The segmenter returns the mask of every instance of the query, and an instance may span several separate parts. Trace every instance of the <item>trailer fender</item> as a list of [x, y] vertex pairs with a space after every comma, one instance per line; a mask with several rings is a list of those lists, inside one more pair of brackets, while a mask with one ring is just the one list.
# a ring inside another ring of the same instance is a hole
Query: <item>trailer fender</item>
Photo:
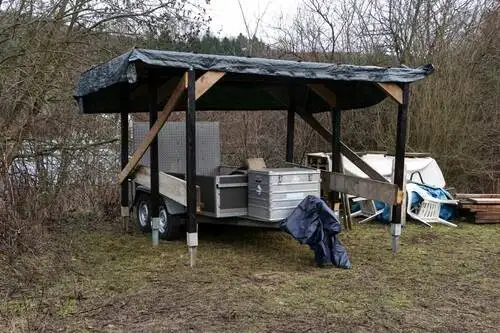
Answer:
[[167, 211], [170, 215], [174, 215], [185, 214], [187, 210], [186, 211], [186, 207], [166, 197], [162, 196], [164, 202], [165, 208], [166, 206]]

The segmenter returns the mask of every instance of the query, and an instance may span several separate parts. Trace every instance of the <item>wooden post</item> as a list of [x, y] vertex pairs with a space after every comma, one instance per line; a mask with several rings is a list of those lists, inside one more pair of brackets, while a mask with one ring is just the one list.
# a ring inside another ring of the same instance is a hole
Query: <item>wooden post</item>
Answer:
[[[343, 193], [341, 194], [341, 198], [343, 209], [344, 214], [346, 221], [346, 230], [352, 230], [352, 225], [351, 210], [348, 195], [347, 193]], [[344, 172], [344, 167], [342, 159], [340, 160], [341, 170], [343, 174]]]
[[[151, 191], [150, 195], [151, 201], [151, 214], [152, 236], [152, 240], [153, 246], [157, 246], [159, 243], [159, 209], [160, 205], [159, 182], [159, 175], [158, 142], [158, 133], [156, 133], [152, 139], [150, 147], [150, 167], [151, 171], [150, 176]], [[158, 118], [157, 101], [157, 85], [154, 79], [150, 79], [148, 86], [149, 108], [149, 116], [150, 130], [154, 126]]]
[[[404, 191], [404, 180], [405, 176], [404, 167], [405, 150], [407, 127], [407, 117], [409, 97], [409, 84], [403, 84], [403, 103], [398, 105], [397, 128], [394, 176], [394, 182], [398, 187], [400, 191]], [[391, 224], [392, 244], [392, 252], [397, 253], [399, 249], [399, 241], [401, 233], [401, 216], [403, 207], [401, 203], [399, 203], [393, 206], [393, 211]]]
[[[331, 111], [332, 127], [332, 139], [331, 143], [332, 151], [332, 172], [342, 173], [341, 158], [341, 149], [340, 132], [341, 116], [341, 112], [338, 108], [334, 106]], [[339, 205], [340, 201], [338, 192], [334, 191], [331, 194], [331, 201], [335, 212], [339, 211]]]
[[[127, 92], [122, 95], [122, 102], [123, 104], [121, 114], [121, 167], [122, 169], [127, 165], [128, 161], [129, 135], [128, 108], [129, 96], [127, 88]], [[129, 224], [129, 184], [127, 178], [121, 185], [121, 209], [122, 223], [123, 231], [127, 233]]]
[[196, 261], [196, 251], [198, 244], [198, 230], [196, 218], [196, 205], [197, 201], [196, 192], [196, 84], [195, 71], [191, 68], [188, 72], [187, 93], [186, 126], [186, 164], [187, 206], [187, 242], [190, 259], [190, 266], [193, 267]]
[[292, 86], [289, 90], [289, 105], [287, 119], [287, 126], [286, 149], [286, 161], [293, 163], [294, 147], [294, 124], [296, 108], [296, 94], [295, 90]]

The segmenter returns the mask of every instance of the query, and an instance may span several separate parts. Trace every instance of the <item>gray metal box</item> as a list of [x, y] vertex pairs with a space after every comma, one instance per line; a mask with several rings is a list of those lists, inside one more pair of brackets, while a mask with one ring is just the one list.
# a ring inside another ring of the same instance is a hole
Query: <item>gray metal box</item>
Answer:
[[[201, 203], [202, 205], [200, 214], [207, 216], [219, 218], [242, 216], [247, 216], [247, 175], [226, 175], [210, 176], [196, 175], [196, 184], [200, 187]], [[171, 173], [173, 176], [183, 179], [185, 174]]]
[[250, 217], [272, 222], [278, 221], [288, 217], [295, 207], [308, 195], [320, 196], [320, 171], [316, 170], [300, 168], [282, 168], [278, 169], [248, 170], [248, 216]]

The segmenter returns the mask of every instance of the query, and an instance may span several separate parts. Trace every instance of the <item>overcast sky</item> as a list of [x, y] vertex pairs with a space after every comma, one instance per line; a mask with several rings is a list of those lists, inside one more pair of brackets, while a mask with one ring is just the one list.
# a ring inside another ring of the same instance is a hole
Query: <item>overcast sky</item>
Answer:
[[[297, 7], [301, 0], [240, 0], [251, 30], [255, 29], [256, 18], [267, 8], [265, 15], [262, 21], [258, 36], [264, 39], [268, 39], [268, 34], [272, 33], [272, 28], [276, 26], [276, 23], [282, 14], [286, 17], [292, 17]], [[245, 25], [243, 20], [238, 2], [238, 0], [210, 0], [209, 14], [212, 19], [211, 26], [211, 30], [214, 34], [222, 36], [237, 36], [240, 32], [246, 35]]]

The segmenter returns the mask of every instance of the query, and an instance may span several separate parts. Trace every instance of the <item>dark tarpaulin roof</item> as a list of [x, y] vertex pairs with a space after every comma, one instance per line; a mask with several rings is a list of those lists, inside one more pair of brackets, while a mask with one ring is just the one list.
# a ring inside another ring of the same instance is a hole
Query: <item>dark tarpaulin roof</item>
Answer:
[[[416, 68], [387, 68], [371, 66], [360, 66], [241, 57], [140, 49], [135, 49], [87, 71], [82, 74], [73, 93], [82, 113], [119, 113], [126, 107], [131, 112], [146, 112], [148, 108], [148, 82], [155, 80], [158, 85], [158, 109], [162, 108], [176, 84], [186, 70], [193, 68], [198, 76], [207, 71], [219, 71], [226, 72], [225, 77], [196, 102], [197, 110], [287, 110], [290, 92], [295, 95], [299, 107], [314, 112], [328, 111], [328, 105], [306, 86], [311, 83], [322, 83], [330, 88], [337, 96], [337, 106], [342, 109], [354, 109], [375, 105], [387, 97], [373, 82], [411, 83], [424, 78], [434, 71], [432, 64]], [[130, 101], [123, 97], [130, 91]], [[177, 108], [184, 109], [185, 104], [181, 103]]]

